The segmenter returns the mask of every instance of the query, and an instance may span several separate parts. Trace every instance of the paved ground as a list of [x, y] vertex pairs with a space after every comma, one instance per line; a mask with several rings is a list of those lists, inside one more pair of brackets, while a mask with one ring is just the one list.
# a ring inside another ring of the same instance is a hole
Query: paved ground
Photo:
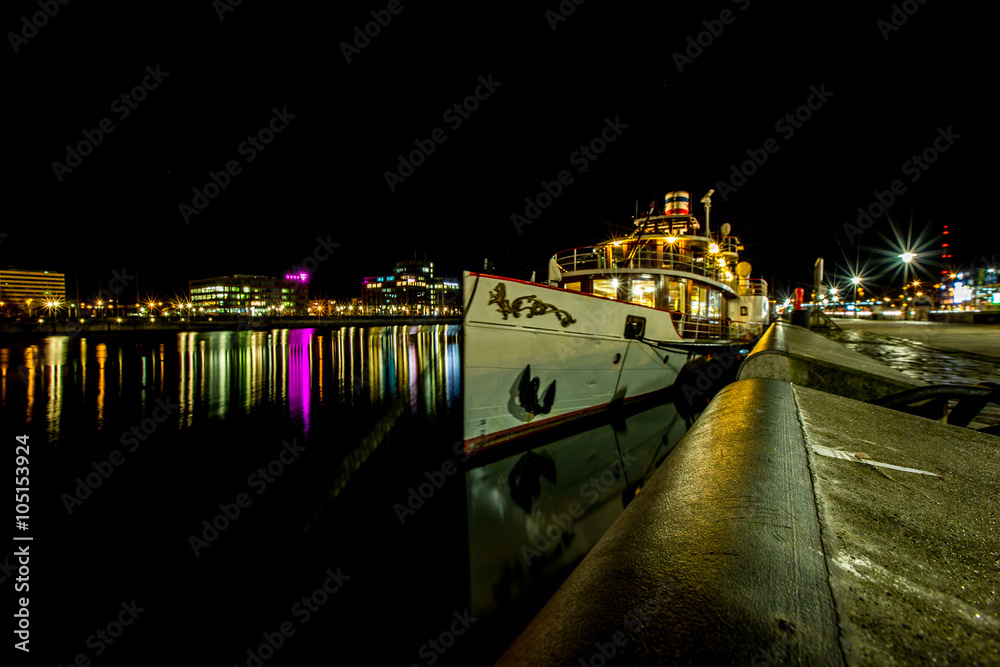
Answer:
[[861, 331], [896, 337], [919, 343], [932, 348], [946, 350], [955, 350], [1000, 358], [1000, 325], [943, 323], [911, 321], [883, 321], [836, 319], [836, 323], [845, 331]]
[[1000, 528], [995, 500], [1000, 491], [1000, 476], [995, 465], [999, 438], [798, 387], [793, 388], [809, 453], [833, 595], [837, 602], [842, 643], [848, 664], [1000, 664]]

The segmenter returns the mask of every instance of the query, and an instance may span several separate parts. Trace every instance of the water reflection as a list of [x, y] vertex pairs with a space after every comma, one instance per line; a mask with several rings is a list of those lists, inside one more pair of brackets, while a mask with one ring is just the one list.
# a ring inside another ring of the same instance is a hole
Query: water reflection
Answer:
[[[849, 330], [829, 332], [827, 336], [847, 347], [927, 384], [977, 384], [981, 382], [1000, 382], [1000, 371], [995, 358], [955, 350], [947, 351], [927, 347], [921, 343], [902, 338], [867, 331]], [[989, 403], [977, 416], [976, 422], [989, 425], [1000, 424], [1000, 407]]]
[[66, 363], [68, 339], [48, 338], [45, 342], [46, 373], [48, 374], [46, 411], [47, 432], [50, 438], [58, 437], [62, 417], [62, 404], [64, 392], [64, 372]]
[[668, 402], [615, 422], [566, 436], [525, 452], [470, 470], [467, 474], [467, 505], [470, 563], [470, 597], [473, 614], [487, 614], [507, 606], [536, 589], [550, 587], [555, 579], [561, 580], [596, 543], [686, 431], [691, 422], [680, 415], [673, 404]]
[[28, 425], [43, 419], [49, 440], [58, 440], [65, 429], [67, 403], [82, 406], [86, 424], [74, 424], [75, 436], [122, 426], [109, 420], [133, 419], [154, 407], [156, 398], [169, 398], [178, 404], [179, 428], [192, 428], [199, 420], [246, 415], [264, 403], [284, 407], [289, 423], [306, 435], [312, 427], [317, 410], [329, 402], [334, 409], [403, 401], [411, 413], [434, 417], [439, 409], [455, 406], [460, 393], [459, 326], [439, 325], [372, 328], [351, 327], [330, 331], [312, 329], [224, 332], [181, 332], [160, 337], [80, 338], [53, 336], [39, 342], [0, 342], [0, 409], [4, 417]]
[[104, 423], [105, 393], [106, 378], [105, 375], [105, 368], [107, 357], [107, 344], [101, 343], [96, 346], [95, 353], [96, 359], [98, 366], [98, 392], [96, 405], [97, 411], [97, 425], [98, 429], [102, 428]]

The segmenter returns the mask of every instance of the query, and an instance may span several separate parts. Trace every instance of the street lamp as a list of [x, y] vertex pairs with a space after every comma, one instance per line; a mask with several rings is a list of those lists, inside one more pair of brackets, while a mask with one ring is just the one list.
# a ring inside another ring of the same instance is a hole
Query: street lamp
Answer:
[[854, 313], [856, 319], [857, 317], [857, 303], [858, 287], [861, 281], [860, 276], [854, 276], [850, 279], [854, 287]]

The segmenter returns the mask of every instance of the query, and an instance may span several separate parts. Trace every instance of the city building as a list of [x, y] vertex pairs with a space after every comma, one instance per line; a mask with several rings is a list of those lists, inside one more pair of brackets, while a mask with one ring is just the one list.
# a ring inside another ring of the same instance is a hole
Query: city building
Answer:
[[457, 280], [438, 278], [434, 277], [434, 263], [422, 260], [408, 260], [396, 263], [393, 275], [369, 277], [363, 279], [361, 300], [363, 311], [368, 314], [394, 315], [439, 315], [450, 314], [459, 308], [459, 284]]
[[194, 312], [223, 315], [306, 315], [308, 310], [308, 292], [305, 274], [289, 274], [282, 279], [265, 276], [239, 274], [235, 275], [194, 280], [189, 282], [190, 297]]
[[61, 308], [65, 306], [66, 296], [65, 274], [56, 272], [8, 269], [0, 271], [0, 300], [4, 305], [0, 308], [4, 312], [33, 315], [47, 312], [56, 307], [48, 304], [59, 303]]
[[1000, 281], [996, 267], [983, 267], [948, 274], [938, 286], [938, 294], [939, 308], [946, 310], [1000, 310]]

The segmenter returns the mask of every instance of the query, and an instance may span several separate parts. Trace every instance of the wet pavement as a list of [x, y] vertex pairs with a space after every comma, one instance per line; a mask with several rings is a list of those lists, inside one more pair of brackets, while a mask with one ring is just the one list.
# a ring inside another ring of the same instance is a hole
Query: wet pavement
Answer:
[[[827, 336], [851, 349], [877, 360], [913, 378], [929, 384], [976, 384], [987, 381], [1000, 383], [1000, 325], [957, 324], [911, 321], [878, 321], [837, 319], [840, 331], [825, 332]], [[985, 424], [1000, 424], [1000, 407], [989, 404], [975, 421]]]

